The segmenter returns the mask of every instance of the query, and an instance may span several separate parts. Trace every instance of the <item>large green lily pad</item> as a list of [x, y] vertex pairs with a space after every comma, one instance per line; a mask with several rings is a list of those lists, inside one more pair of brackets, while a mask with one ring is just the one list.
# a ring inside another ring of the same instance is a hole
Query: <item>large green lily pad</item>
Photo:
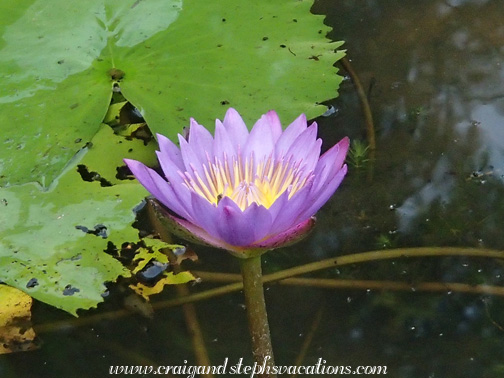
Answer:
[[[242, 114], [249, 125], [268, 109], [277, 109], [285, 125], [304, 111], [311, 118], [326, 110], [319, 102], [335, 97], [341, 80], [332, 64], [344, 55], [334, 50], [341, 45], [324, 39], [329, 28], [323, 24], [323, 17], [309, 14], [312, 1], [295, 0], [250, 2], [227, 0], [208, 2], [200, 0], [91, 0], [83, 1], [51, 0], [0, 0], [0, 132], [0, 280], [50, 304], [74, 314], [79, 308], [88, 309], [101, 301], [105, 282], [130, 274], [118, 261], [104, 252], [109, 241], [117, 245], [138, 240], [137, 232], [131, 225], [135, 216], [132, 210], [147, 193], [136, 181], [120, 180], [115, 173], [125, 157], [141, 160], [150, 165], [155, 165], [155, 142], [144, 146], [141, 140], [128, 140], [101, 123], [109, 105], [114, 85], [119, 85], [123, 93], [143, 114], [151, 130], [173, 138], [193, 117], [205, 125], [212, 125], [215, 118], [222, 118], [227, 108], [232, 105]], [[103, 181], [84, 181], [76, 168], [79, 164], [84, 171], [96, 173]], [[90, 234], [82, 231], [106, 226], [106, 233]]]
[[[126, 140], [113, 134], [109, 126], [103, 125], [93, 141], [93, 145], [75, 157], [62, 175], [46, 190], [41, 190], [40, 184], [32, 183], [0, 189], [0, 262], [1, 280], [28, 293], [35, 298], [75, 314], [78, 308], [88, 309], [103, 300], [101, 296], [105, 289], [104, 282], [116, 280], [119, 275], [129, 276], [129, 272], [114, 258], [104, 252], [110, 241], [119, 247], [124, 242], [138, 242], [138, 231], [131, 226], [135, 218], [133, 209], [147, 193], [136, 181], [115, 181], [108, 167], [121, 165], [122, 156], [128, 152], [134, 158], [148, 162], [154, 154], [154, 143], [144, 147], [141, 140]], [[77, 163], [117, 183], [112, 186], [102, 187], [99, 181], [83, 181], [76, 169]], [[97, 164], [97, 158], [103, 159], [101, 164]], [[102, 152], [104, 147], [108, 149], [107, 153]]]

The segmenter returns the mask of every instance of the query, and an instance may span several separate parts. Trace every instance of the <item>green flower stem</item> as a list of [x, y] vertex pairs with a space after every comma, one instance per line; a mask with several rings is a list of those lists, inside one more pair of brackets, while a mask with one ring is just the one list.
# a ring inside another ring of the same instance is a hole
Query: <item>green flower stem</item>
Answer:
[[258, 256], [245, 259], [240, 259], [246, 307], [252, 344], [254, 359], [258, 366], [266, 366], [265, 371], [256, 376], [266, 378], [276, 377], [276, 374], [272, 374], [271, 370], [274, 365], [274, 360], [264, 295], [262, 279], [261, 256]]

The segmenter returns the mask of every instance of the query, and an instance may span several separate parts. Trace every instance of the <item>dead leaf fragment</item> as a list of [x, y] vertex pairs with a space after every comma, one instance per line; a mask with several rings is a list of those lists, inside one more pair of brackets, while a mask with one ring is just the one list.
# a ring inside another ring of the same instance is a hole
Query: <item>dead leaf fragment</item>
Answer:
[[148, 301], [150, 296], [151, 295], [161, 293], [165, 285], [183, 284], [192, 281], [196, 279], [189, 271], [179, 272], [176, 276], [173, 272], [163, 273], [163, 278], [157, 281], [155, 285], [151, 287], [140, 283], [136, 285], [130, 285], [129, 287], [138, 294]]
[[34, 342], [36, 335], [31, 325], [31, 312], [32, 298], [23, 292], [15, 288], [5, 285], [0, 285], [0, 354], [6, 354], [16, 352], [28, 351], [37, 349], [37, 344]]

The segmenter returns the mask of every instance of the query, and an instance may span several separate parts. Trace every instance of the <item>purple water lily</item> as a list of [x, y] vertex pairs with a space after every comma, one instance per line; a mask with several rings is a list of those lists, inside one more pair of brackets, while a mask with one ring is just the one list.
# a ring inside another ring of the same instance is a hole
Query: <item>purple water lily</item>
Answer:
[[336, 190], [347, 172], [347, 166], [343, 164], [349, 145], [348, 137], [343, 139], [320, 157], [321, 139], [317, 139], [317, 123], [312, 123], [308, 128], [306, 118], [303, 113], [283, 131], [276, 112], [270, 111], [259, 119], [250, 132], [238, 112], [232, 108], [227, 111], [223, 123], [217, 119], [214, 138], [208, 130], [191, 118], [188, 140], [179, 135], [179, 147], [162, 135], [157, 135], [160, 150], [157, 154], [165, 178], [138, 161], [124, 159], [127, 165], [139, 181], [152, 195], [173, 213], [165, 213], [174, 229], [190, 233], [203, 243], [225, 249], [240, 257], [248, 257], [293, 242], [306, 234], [314, 225], [314, 215]]

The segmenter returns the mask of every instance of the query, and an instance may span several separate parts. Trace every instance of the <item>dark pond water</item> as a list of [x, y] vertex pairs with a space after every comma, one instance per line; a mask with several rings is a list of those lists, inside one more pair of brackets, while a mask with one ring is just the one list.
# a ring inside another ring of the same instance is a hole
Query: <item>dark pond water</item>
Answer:
[[[410, 1], [396, 0], [338, 1], [326, 0], [315, 3], [314, 12], [328, 15], [326, 22], [334, 28], [330, 37], [344, 41], [352, 67], [358, 74], [369, 99], [375, 121], [377, 148], [374, 163], [366, 162], [362, 168], [352, 167], [340, 190], [318, 215], [319, 223], [312, 235], [299, 245], [267, 254], [263, 262], [266, 273], [330, 257], [385, 248], [427, 246], [483, 247], [504, 250], [504, 1], [434, 0]], [[399, 281], [412, 288], [404, 291], [366, 287], [356, 283], [353, 289], [331, 289], [269, 285], [266, 294], [276, 358], [278, 365], [293, 365], [312, 327], [314, 331], [303, 365], [315, 364], [320, 357], [330, 365], [387, 365], [389, 377], [414, 378], [504, 377], [504, 298], [497, 296], [464, 293], [449, 289], [433, 292], [415, 289], [424, 282], [504, 285], [504, 269], [501, 261], [458, 257], [429, 258], [388, 260], [344, 267], [317, 273], [313, 277], [361, 280]], [[0, 377], [107, 377], [110, 365], [169, 365], [196, 364], [181, 308], [159, 309], [152, 320], [135, 315], [95, 321], [79, 326], [47, 328], [45, 324], [70, 317], [36, 303], [33, 316], [41, 331], [42, 348], [33, 352], [0, 357]], [[233, 293], [196, 304], [196, 308], [213, 365], [221, 364], [226, 357], [235, 364], [242, 356], [248, 364], [251, 356], [242, 293]], [[327, 148], [345, 135], [366, 142], [363, 113], [351, 80], [343, 82], [339, 98], [331, 102], [337, 113], [320, 120], [320, 133]], [[235, 259], [215, 250], [200, 249], [196, 270], [238, 273], [239, 267]], [[122, 295], [113, 291], [99, 311], [84, 313], [81, 318], [122, 308]], [[196, 292], [220, 285], [204, 282], [190, 290]], [[171, 292], [156, 301], [171, 297]]]

